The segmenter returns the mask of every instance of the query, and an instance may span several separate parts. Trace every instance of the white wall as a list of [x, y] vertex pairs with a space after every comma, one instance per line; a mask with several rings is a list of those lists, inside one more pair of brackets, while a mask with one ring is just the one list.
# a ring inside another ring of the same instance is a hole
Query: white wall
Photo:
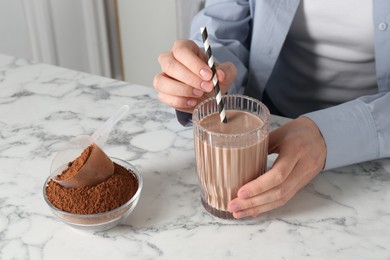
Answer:
[[118, 0], [119, 17], [120, 23], [121, 40], [124, 70], [124, 79], [129, 82], [141, 84], [147, 86], [152, 86], [153, 78], [155, 74], [161, 71], [160, 67], [157, 61], [158, 55], [164, 51], [171, 49], [173, 43], [177, 36], [176, 6], [175, 0], [144, 0], [140, 1], [130, 0]]
[[87, 42], [85, 37], [86, 31], [84, 24], [82, 3], [78, 0], [51, 0], [51, 8], [54, 32], [53, 31], [56, 49], [58, 56], [58, 64], [65, 67], [83, 71], [90, 70], [88, 62]]
[[28, 34], [27, 24], [26, 17], [24, 11], [23, 0], [0, 0], [0, 32], [1, 36], [0, 47], [0, 52], [6, 54], [13, 56], [27, 58], [32, 60], [32, 50], [30, 44], [30, 40]]
[[205, 4], [205, 0], [176, 0], [177, 10], [177, 20], [178, 34], [179, 38], [189, 38], [190, 36], [190, 31], [192, 19], [204, 6]]
[[[151, 86], [155, 74], [159, 73], [161, 69], [157, 61], [159, 54], [170, 49], [177, 38], [184, 38], [188, 36], [187, 31], [192, 16], [197, 10], [204, 0], [4, 0], [0, 0], [0, 53], [47, 63], [99, 75], [124, 79], [128, 82]], [[113, 30], [117, 18], [120, 29], [120, 39], [116, 42], [117, 36]], [[106, 24], [105, 8], [112, 9], [108, 18], [108, 28]], [[115, 1], [117, 5], [119, 18], [115, 13]]]
[[104, 7], [103, 0], [0, 0], [0, 52], [6, 54], [18, 57], [47, 63], [77, 70], [105, 76], [111, 76], [106, 26], [105, 25]]

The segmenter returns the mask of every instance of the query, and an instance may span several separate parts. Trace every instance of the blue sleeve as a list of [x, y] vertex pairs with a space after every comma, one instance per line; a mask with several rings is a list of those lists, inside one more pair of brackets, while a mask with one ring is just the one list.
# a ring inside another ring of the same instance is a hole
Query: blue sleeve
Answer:
[[376, 159], [390, 157], [390, 92], [388, 91], [369, 96], [364, 96], [355, 100], [341, 104], [337, 106], [309, 113], [304, 115], [314, 121], [320, 129], [325, 141], [327, 148], [327, 157], [325, 166], [325, 170]]
[[389, 21], [389, 12], [390, 2], [385, 0], [373, 1], [374, 15], [375, 47], [375, 57], [377, 78], [379, 93], [374, 95], [364, 96], [346, 103], [337, 106], [307, 114], [306, 116], [312, 119], [318, 126], [325, 140], [327, 147], [327, 158], [325, 169], [329, 169], [375, 159], [390, 157], [390, 84], [389, 80], [390, 76], [390, 60], [387, 55], [390, 51], [390, 36], [389, 31], [380, 27], [384, 21]]
[[251, 37], [251, 14], [248, 1], [206, 1], [206, 7], [195, 16], [192, 22], [191, 29], [190, 38], [198, 44], [198, 46], [203, 47], [203, 43], [200, 32], [200, 27], [206, 26], [214, 58], [218, 63], [229, 62], [234, 63], [238, 71], [238, 75], [228, 93], [243, 93], [243, 87], [247, 78], [249, 54], [249, 48]]

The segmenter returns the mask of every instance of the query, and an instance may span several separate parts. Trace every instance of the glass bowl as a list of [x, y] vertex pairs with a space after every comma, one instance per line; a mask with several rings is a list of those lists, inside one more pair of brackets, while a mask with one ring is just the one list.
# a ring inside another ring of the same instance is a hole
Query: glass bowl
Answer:
[[48, 199], [46, 193], [46, 189], [47, 185], [51, 178], [50, 176], [47, 178], [43, 187], [43, 195], [44, 199], [52, 211], [54, 215], [60, 219], [61, 221], [75, 229], [86, 231], [90, 231], [94, 232], [107, 230], [114, 227], [119, 224], [129, 216], [134, 209], [138, 202], [141, 193], [143, 182], [142, 178], [138, 170], [134, 166], [127, 162], [117, 158], [110, 157], [111, 160], [132, 172], [138, 181], [138, 188], [136, 192], [133, 197], [123, 205], [117, 208], [110, 211], [105, 212], [96, 214], [75, 214], [63, 211], [55, 207]]

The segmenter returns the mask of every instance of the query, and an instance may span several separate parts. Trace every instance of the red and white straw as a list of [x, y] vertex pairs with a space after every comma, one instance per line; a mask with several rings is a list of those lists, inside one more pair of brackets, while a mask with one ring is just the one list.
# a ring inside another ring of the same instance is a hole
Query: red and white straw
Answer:
[[211, 70], [212, 70], [213, 76], [212, 81], [214, 86], [214, 90], [215, 94], [221, 122], [226, 123], [227, 123], [227, 120], [224, 105], [222, 98], [222, 94], [219, 85], [217, 77], [216, 72], [214, 61], [209, 41], [206, 27], [202, 27], [200, 28], [201, 34], [203, 39], [204, 47], [208, 60], [208, 64]]

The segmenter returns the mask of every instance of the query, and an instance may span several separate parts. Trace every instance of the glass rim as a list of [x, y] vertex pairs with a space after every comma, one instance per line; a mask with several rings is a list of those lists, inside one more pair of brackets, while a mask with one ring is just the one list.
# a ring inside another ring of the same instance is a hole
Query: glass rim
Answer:
[[[198, 104], [193, 111], [192, 116], [193, 126], [194, 128], [194, 124], [196, 121], [196, 126], [199, 130], [203, 132], [207, 132], [213, 135], [217, 135], [227, 137], [236, 137], [244, 135], [248, 135], [258, 131], [267, 130], [269, 133], [270, 112], [267, 106], [259, 100], [256, 99], [245, 95], [239, 94], [228, 94], [223, 96], [222, 97], [222, 98], [231, 97], [235, 97], [244, 98], [253, 102], [260, 105], [263, 110], [264, 108], [265, 116], [267, 118], [260, 118], [263, 122], [263, 124], [256, 128], [249, 131], [235, 134], [231, 134], [221, 133], [213, 131], [211, 131], [205, 128], [201, 125], [199, 124], [200, 120], [195, 118], [195, 114], [197, 110], [198, 111], [201, 106], [213, 100], [217, 100], [215, 96], [207, 98]], [[252, 112], [241, 110], [236, 110], [238, 111], [242, 111], [247, 112], [253, 114]], [[229, 110], [234, 110], [232, 109], [226, 109]], [[228, 120], [227, 124], [230, 122]]]

